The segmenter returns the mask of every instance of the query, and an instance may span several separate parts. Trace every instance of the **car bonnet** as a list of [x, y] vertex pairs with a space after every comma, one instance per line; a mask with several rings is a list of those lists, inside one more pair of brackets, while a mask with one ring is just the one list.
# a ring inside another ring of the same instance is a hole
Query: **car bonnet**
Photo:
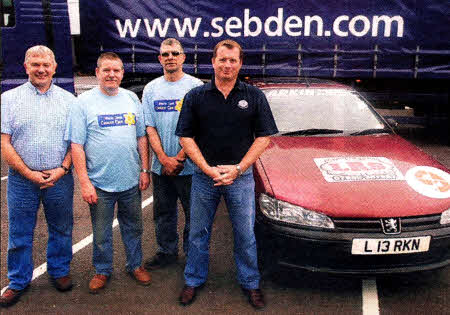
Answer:
[[371, 136], [295, 137], [272, 137], [270, 145], [260, 158], [255, 169], [257, 181], [257, 191], [267, 193], [281, 200], [334, 217], [398, 217], [426, 215], [440, 213], [450, 208], [450, 191], [449, 170], [413, 145], [396, 135], [369, 135]]

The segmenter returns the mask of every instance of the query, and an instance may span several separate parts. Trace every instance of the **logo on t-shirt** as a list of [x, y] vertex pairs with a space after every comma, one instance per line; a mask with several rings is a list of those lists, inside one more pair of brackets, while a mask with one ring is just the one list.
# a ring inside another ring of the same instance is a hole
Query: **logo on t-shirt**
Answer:
[[248, 102], [245, 100], [240, 100], [238, 103], [238, 107], [242, 109], [244, 109], [248, 108]]
[[113, 114], [103, 115], [98, 115], [98, 123], [100, 127], [109, 127], [122, 126], [129, 125], [127, 126], [135, 125], [136, 123], [136, 117], [135, 113], [128, 113]]
[[177, 108], [179, 100], [155, 100], [154, 103], [154, 108], [156, 112], [172, 112], [177, 111]]
[[175, 108], [176, 108], [177, 111], [181, 112], [181, 110], [183, 103], [184, 98], [180, 100], [175, 103], [177, 104]]

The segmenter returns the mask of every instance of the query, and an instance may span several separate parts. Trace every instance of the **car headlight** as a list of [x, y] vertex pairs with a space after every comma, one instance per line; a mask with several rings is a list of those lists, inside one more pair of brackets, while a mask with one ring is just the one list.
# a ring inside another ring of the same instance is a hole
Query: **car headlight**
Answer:
[[449, 209], [445, 211], [444, 211], [441, 216], [440, 224], [444, 225], [445, 224], [450, 224], [450, 209]]
[[261, 194], [259, 201], [260, 208], [265, 216], [271, 219], [279, 221], [301, 225], [334, 229], [334, 224], [331, 219], [327, 216], [289, 203], [272, 198], [264, 194]]

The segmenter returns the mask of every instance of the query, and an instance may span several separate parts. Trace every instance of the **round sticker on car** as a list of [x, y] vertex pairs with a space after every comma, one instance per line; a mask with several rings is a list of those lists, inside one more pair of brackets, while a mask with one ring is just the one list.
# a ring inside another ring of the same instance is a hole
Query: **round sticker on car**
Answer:
[[432, 198], [437, 198], [441, 199], [450, 198], [450, 175], [444, 171], [433, 167], [421, 166], [417, 166], [410, 169], [406, 172], [405, 178], [410, 187], [414, 189], [417, 192], [425, 196]]

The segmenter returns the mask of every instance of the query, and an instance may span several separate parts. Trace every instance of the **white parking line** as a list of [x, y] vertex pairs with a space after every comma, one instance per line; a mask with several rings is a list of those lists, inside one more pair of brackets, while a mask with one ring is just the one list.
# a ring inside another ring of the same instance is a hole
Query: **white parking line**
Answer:
[[3, 176], [5, 177], [1, 177], [1, 181], [5, 180], [9, 177], [7, 176]]
[[[85, 247], [92, 243], [93, 239], [93, 235], [91, 234], [76, 244], [72, 246], [73, 255], [74, 254]], [[39, 267], [35, 268], [33, 272], [32, 281], [37, 278], [43, 274], [47, 271], [47, 263], [42, 263]], [[153, 201], [153, 196], [150, 197], [142, 202], [142, 208], [144, 208], [151, 204]], [[116, 218], [113, 222], [112, 227], [114, 228], [118, 225], [118, 221]], [[7, 286], [6, 286], [1, 290], [0, 295], [7, 289]]]
[[366, 279], [362, 281], [362, 315], [379, 315], [380, 313], [379, 308], [379, 304], [377, 288], [376, 281], [375, 279]]
[[[375, 279], [368, 279], [362, 281], [362, 315], [380, 315], [377, 287]], [[72, 248], [73, 254], [77, 253], [80, 250], [92, 243], [93, 239], [93, 235], [91, 234], [76, 244]], [[37, 278], [43, 274], [47, 271], [47, 263], [45, 263], [34, 269], [32, 279], [32, 281]], [[153, 202], [153, 195], [142, 203], [142, 208], [145, 208]], [[112, 227], [115, 228], [118, 224], [118, 220], [114, 219]], [[1, 295], [8, 288], [5, 286], [0, 293]]]

